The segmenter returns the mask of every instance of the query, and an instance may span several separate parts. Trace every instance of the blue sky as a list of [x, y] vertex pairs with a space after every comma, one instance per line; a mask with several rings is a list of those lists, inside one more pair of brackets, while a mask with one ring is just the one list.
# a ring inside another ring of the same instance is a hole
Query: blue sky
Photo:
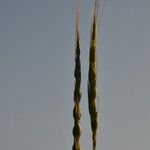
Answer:
[[[73, 142], [72, 130], [73, 126], [73, 119], [72, 115], [73, 103], [74, 77], [73, 75], [74, 69], [75, 31], [75, 16], [77, 1], [73, 0], [63, 0], [59, 1], [53, 0], [0, 0], [0, 98], [0, 150], [48, 150], [71, 149]], [[103, 12], [100, 31], [99, 50], [100, 101], [99, 108], [100, 124], [98, 138], [98, 149], [105, 150], [123, 150], [130, 149], [135, 150], [148, 149], [150, 145], [149, 141], [150, 137], [150, 118], [149, 120], [150, 108], [149, 94], [150, 88], [150, 58], [149, 60], [150, 52], [150, 29], [150, 21], [149, 17], [150, 13], [150, 0], [108, 0], [105, 8]], [[88, 150], [92, 149], [91, 131], [87, 103], [87, 88], [88, 63], [92, 9], [92, 0], [80, 0], [81, 38], [82, 83], [82, 97], [81, 102], [82, 116], [81, 120], [82, 132], [81, 140], [82, 148]]]

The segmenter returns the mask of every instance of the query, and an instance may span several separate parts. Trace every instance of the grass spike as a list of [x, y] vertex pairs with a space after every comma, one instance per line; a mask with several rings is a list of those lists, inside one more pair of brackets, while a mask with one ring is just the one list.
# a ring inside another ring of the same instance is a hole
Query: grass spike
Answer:
[[97, 89], [97, 30], [99, 10], [99, 0], [95, 0], [95, 5], [93, 15], [92, 27], [90, 43], [90, 47], [89, 62], [89, 66], [88, 83], [88, 101], [89, 111], [91, 123], [92, 136], [93, 144], [93, 150], [96, 150], [97, 135], [98, 121], [98, 113], [96, 107]]
[[80, 140], [81, 132], [80, 122], [81, 114], [80, 108], [81, 92], [81, 72], [80, 55], [80, 39], [79, 22], [79, 8], [77, 9], [76, 18], [76, 41], [75, 58], [75, 69], [74, 73], [75, 81], [74, 98], [74, 106], [73, 111], [74, 125], [73, 130], [74, 142], [72, 148], [72, 150], [81, 150]]

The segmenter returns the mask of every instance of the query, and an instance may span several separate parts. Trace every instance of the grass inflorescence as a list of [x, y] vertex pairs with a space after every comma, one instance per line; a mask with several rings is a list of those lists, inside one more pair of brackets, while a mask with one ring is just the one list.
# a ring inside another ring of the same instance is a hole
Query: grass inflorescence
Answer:
[[74, 142], [72, 148], [72, 150], [81, 150], [80, 142], [81, 130], [80, 123], [81, 113], [80, 108], [81, 92], [81, 71], [80, 54], [80, 39], [79, 22], [79, 10], [77, 10], [76, 19], [76, 41], [75, 58], [75, 72], [74, 70], [75, 81], [74, 98], [74, 106], [73, 110], [74, 124], [73, 130]]
[[97, 136], [98, 120], [98, 114], [96, 106], [97, 90], [97, 34], [98, 16], [98, 11], [99, 5], [97, 0], [96, 0], [94, 10], [93, 16], [92, 27], [90, 43], [89, 63], [89, 67], [88, 82], [88, 102], [91, 125], [92, 133], [93, 146], [93, 150], [96, 150], [96, 140]]

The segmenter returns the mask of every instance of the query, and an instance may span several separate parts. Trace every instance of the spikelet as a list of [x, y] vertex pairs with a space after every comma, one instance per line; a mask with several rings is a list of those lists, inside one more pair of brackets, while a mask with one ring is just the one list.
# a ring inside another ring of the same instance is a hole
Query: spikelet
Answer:
[[79, 22], [79, 11], [77, 8], [76, 21], [76, 41], [75, 58], [75, 69], [74, 73], [75, 81], [74, 98], [74, 107], [73, 111], [74, 123], [73, 131], [74, 141], [72, 148], [72, 150], [81, 150], [80, 141], [81, 132], [80, 121], [81, 115], [80, 108], [81, 92], [80, 83], [81, 85], [81, 72], [80, 55], [80, 39]]
[[96, 150], [96, 137], [98, 125], [98, 115], [96, 107], [97, 89], [97, 30], [98, 8], [98, 1], [96, 0], [95, 5], [93, 17], [92, 28], [90, 43], [90, 47], [89, 62], [89, 66], [88, 83], [88, 101], [89, 111], [91, 122], [92, 135], [93, 143], [93, 150]]

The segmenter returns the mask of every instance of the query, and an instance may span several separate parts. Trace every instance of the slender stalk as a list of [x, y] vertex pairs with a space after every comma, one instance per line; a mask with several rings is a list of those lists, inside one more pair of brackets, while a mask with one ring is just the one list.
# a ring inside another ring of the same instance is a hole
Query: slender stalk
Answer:
[[73, 110], [74, 124], [73, 130], [74, 142], [72, 148], [72, 150], [81, 150], [80, 141], [81, 132], [80, 121], [81, 115], [80, 108], [81, 92], [80, 83], [81, 85], [81, 72], [80, 55], [80, 39], [79, 22], [79, 12], [77, 9], [76, 22], [76, 41], [75, 58], [75, 68], [74, 73], [75, 81], [74, 98], [74, 106]]

